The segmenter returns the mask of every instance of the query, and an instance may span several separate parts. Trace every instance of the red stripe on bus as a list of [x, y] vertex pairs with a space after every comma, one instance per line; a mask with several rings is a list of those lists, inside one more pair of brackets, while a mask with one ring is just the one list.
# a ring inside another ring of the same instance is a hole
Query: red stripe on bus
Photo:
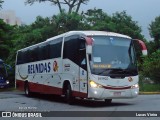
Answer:
[[77, 92], [79, 91], [73, 91], [72, 94], [73, 96], [78, 97], [87, 98], [88, 94], [87, 96], [87, 93]]
[[[31, 92], [37, 92], [45, 94], [53, 94], [62, 95], [62, 88], [61, 88], [50, 86], [40, 84], [31, 82], [29, 82], [29, 88]], [[17, 89], [24, 91], [24, 89], [25, 81], [20, 80], [16, 80], [16, 83]]]
[[29, 86], [31, 91], [36, 92], [37, 92], [45, 94], [51, 94], [62, 95], [62, 88], [60, 88], [52, 86], [46, 85], [35, 83], [29, 82]]
[[[62, 92], [62, 88], [61, 88], [50, 86], [40, 84], [31, 82], [29, 82], [29, 88], [31, 92], [36, 92], [44, 94], [51, 94], [62, 95], [63, 93]], [[72, 91], [73, 96], [78, 97], [86, 98], [87, 97], [87, 93], [84, 93], [76, 91]], [[21, 80], [16, 80], [16, 84], [18, 89], [24, 91], [24, 88], [25, 82]]]
[[16, 80], [16, 88], [22, 91], [24, 91], [24, 81], [20, 80]]

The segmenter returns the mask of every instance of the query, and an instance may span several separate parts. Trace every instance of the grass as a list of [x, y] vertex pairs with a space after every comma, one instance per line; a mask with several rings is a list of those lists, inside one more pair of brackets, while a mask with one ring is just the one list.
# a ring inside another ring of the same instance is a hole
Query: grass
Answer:
[[141, 84], [140, 87], [140, 91], [143, 92], [160, 92], [160, 84]]
[[12, 91], [17, 90], [13, 87], [9, 87], [11, 88], [2, 88], [1, 87], [0, 92], [8, 91]]

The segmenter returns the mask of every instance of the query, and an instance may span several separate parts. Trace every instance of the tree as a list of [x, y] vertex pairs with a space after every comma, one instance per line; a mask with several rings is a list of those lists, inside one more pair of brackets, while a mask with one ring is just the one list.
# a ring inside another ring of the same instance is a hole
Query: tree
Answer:
[[90, 9], [85, 13], [84, 14], [85, 18], [83, 18], [86, 24], [88, 24], [90, 27], [90, 29], [97, 30], [101, 30], [106, 31], [115, 32], [127, 35], [135, 39], [144, 39], [144, 37], [141, 33], [141, 28], [139, 27], [137, 22], [132, 20], [132, 17], [128, 15], [127, 14], [125, 11], [119, 13], [119, 12], [114, 13], [112, 16], [107, 15], [107, 13], [103, 12], [102, 9], [98, 9], [94, 8], [95, 9]]
[[0, 58], [4, 59], [4, 60], [8, 57], [9, 53], [9, 49], [10, 49], [12, 45], [11, 42], [12, 33], [13, 27], [7, 24], [1, 19], [0, 20]]
[[60, 13], [64, 12], [63, 11], [62, 5], [67, 5], [68, 7], [68, 13], [74, 12], [78, 13], [79, 10], [81, 5], [84, 4], [88, 4], [86, 3], [90, 0], [26, 0], [25, 3], [28, 4], [32, 5], [33, 3], [38, 2], [39, 2], [39, 3], [48, 1], [52, 3], [54, 5], [58, 6]]
[[57, 15], [54, 15], [52, 18], [52, 23], [55, 27], [57, 29], [54, 29], [58, 32], [56, 33], [59, 34], [69, 31], [73, 30], [77, 30], [81, 28], [81, 26], [83, 26], [82, 22], [81, 19], [82, 21], [82, 16], [74, 12], [70, 14], [68, 14], [64, 12]]
[[2, 0], [0, 0], [0, 8], [2, 8], [2, 5], [4, 1]]
[[142, 31], [140, 27], [139, 27], [137, 22], [132, 20], [132, 17], [128, 15], [127, 15], [125, 11], [121, 12], [117, 12], [114, 14], [113, 14], [112, 18], [112, 22], [115, 23], [115, 32], [124, 34], [129, 36], [135, 39], [137, 38], [140, 39], [144, 39], [144, 36], [142, 36], [141, 31]]
[[152, 54], [145, 58], [144, 57], [143, 68], [143, 72], [142, 70], [143, 75], [150, 78], [156, 83], [160, 83], [160, 50], [156, 50], [158, 51], [152, 53]]
[[149, 30], [151, 37], [153, 37], [156, 45], [156, 49], [159, 49], [160, 47], [160, 16], [159, 16], [154, 19], [156, 20], [152, 22], [149, 26]]
[[87, 10], [87, 12], [83, 14], [83, 18], [84, 16], [83, 20], [86, 25], [88, 25], [88, 28], [94, 30], [101, 30], [106, 31], [110, 30], [109, 31], [111, 30], [109, 26], [109, 25], [111, 22], [111, 17], [107, 15], [107, 14], [102, 11], [102, 9], [98, 9], [94, 8], [95, 9], [91, 9]]

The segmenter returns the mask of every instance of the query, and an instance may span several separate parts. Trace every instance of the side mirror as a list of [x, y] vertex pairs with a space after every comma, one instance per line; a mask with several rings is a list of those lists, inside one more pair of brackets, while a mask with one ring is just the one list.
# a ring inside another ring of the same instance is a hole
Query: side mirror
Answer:
[[92, 54], [93, 39], [91, 37], [87, 37], [85, 38], [86, 40], [86, 53], [88, 54]]
[[141, 47], [142, 53], [145, 57], [148, 53], [147, 52], [147, 48], [145, 44], [142, 40], [134, 39], [134, 40], [138, 42]]

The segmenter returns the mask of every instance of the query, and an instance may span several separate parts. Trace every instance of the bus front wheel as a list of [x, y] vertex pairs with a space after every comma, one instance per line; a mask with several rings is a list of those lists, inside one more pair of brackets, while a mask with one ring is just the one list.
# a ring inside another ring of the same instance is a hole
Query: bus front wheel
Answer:
[[72, 97], [72, 92], [70, 84], [69, 83], [66, 87], [65, 92], [65, 99], [67, 103], [71, 105], [72, 103], [73, 105], [74, 99], [73, 95]]

